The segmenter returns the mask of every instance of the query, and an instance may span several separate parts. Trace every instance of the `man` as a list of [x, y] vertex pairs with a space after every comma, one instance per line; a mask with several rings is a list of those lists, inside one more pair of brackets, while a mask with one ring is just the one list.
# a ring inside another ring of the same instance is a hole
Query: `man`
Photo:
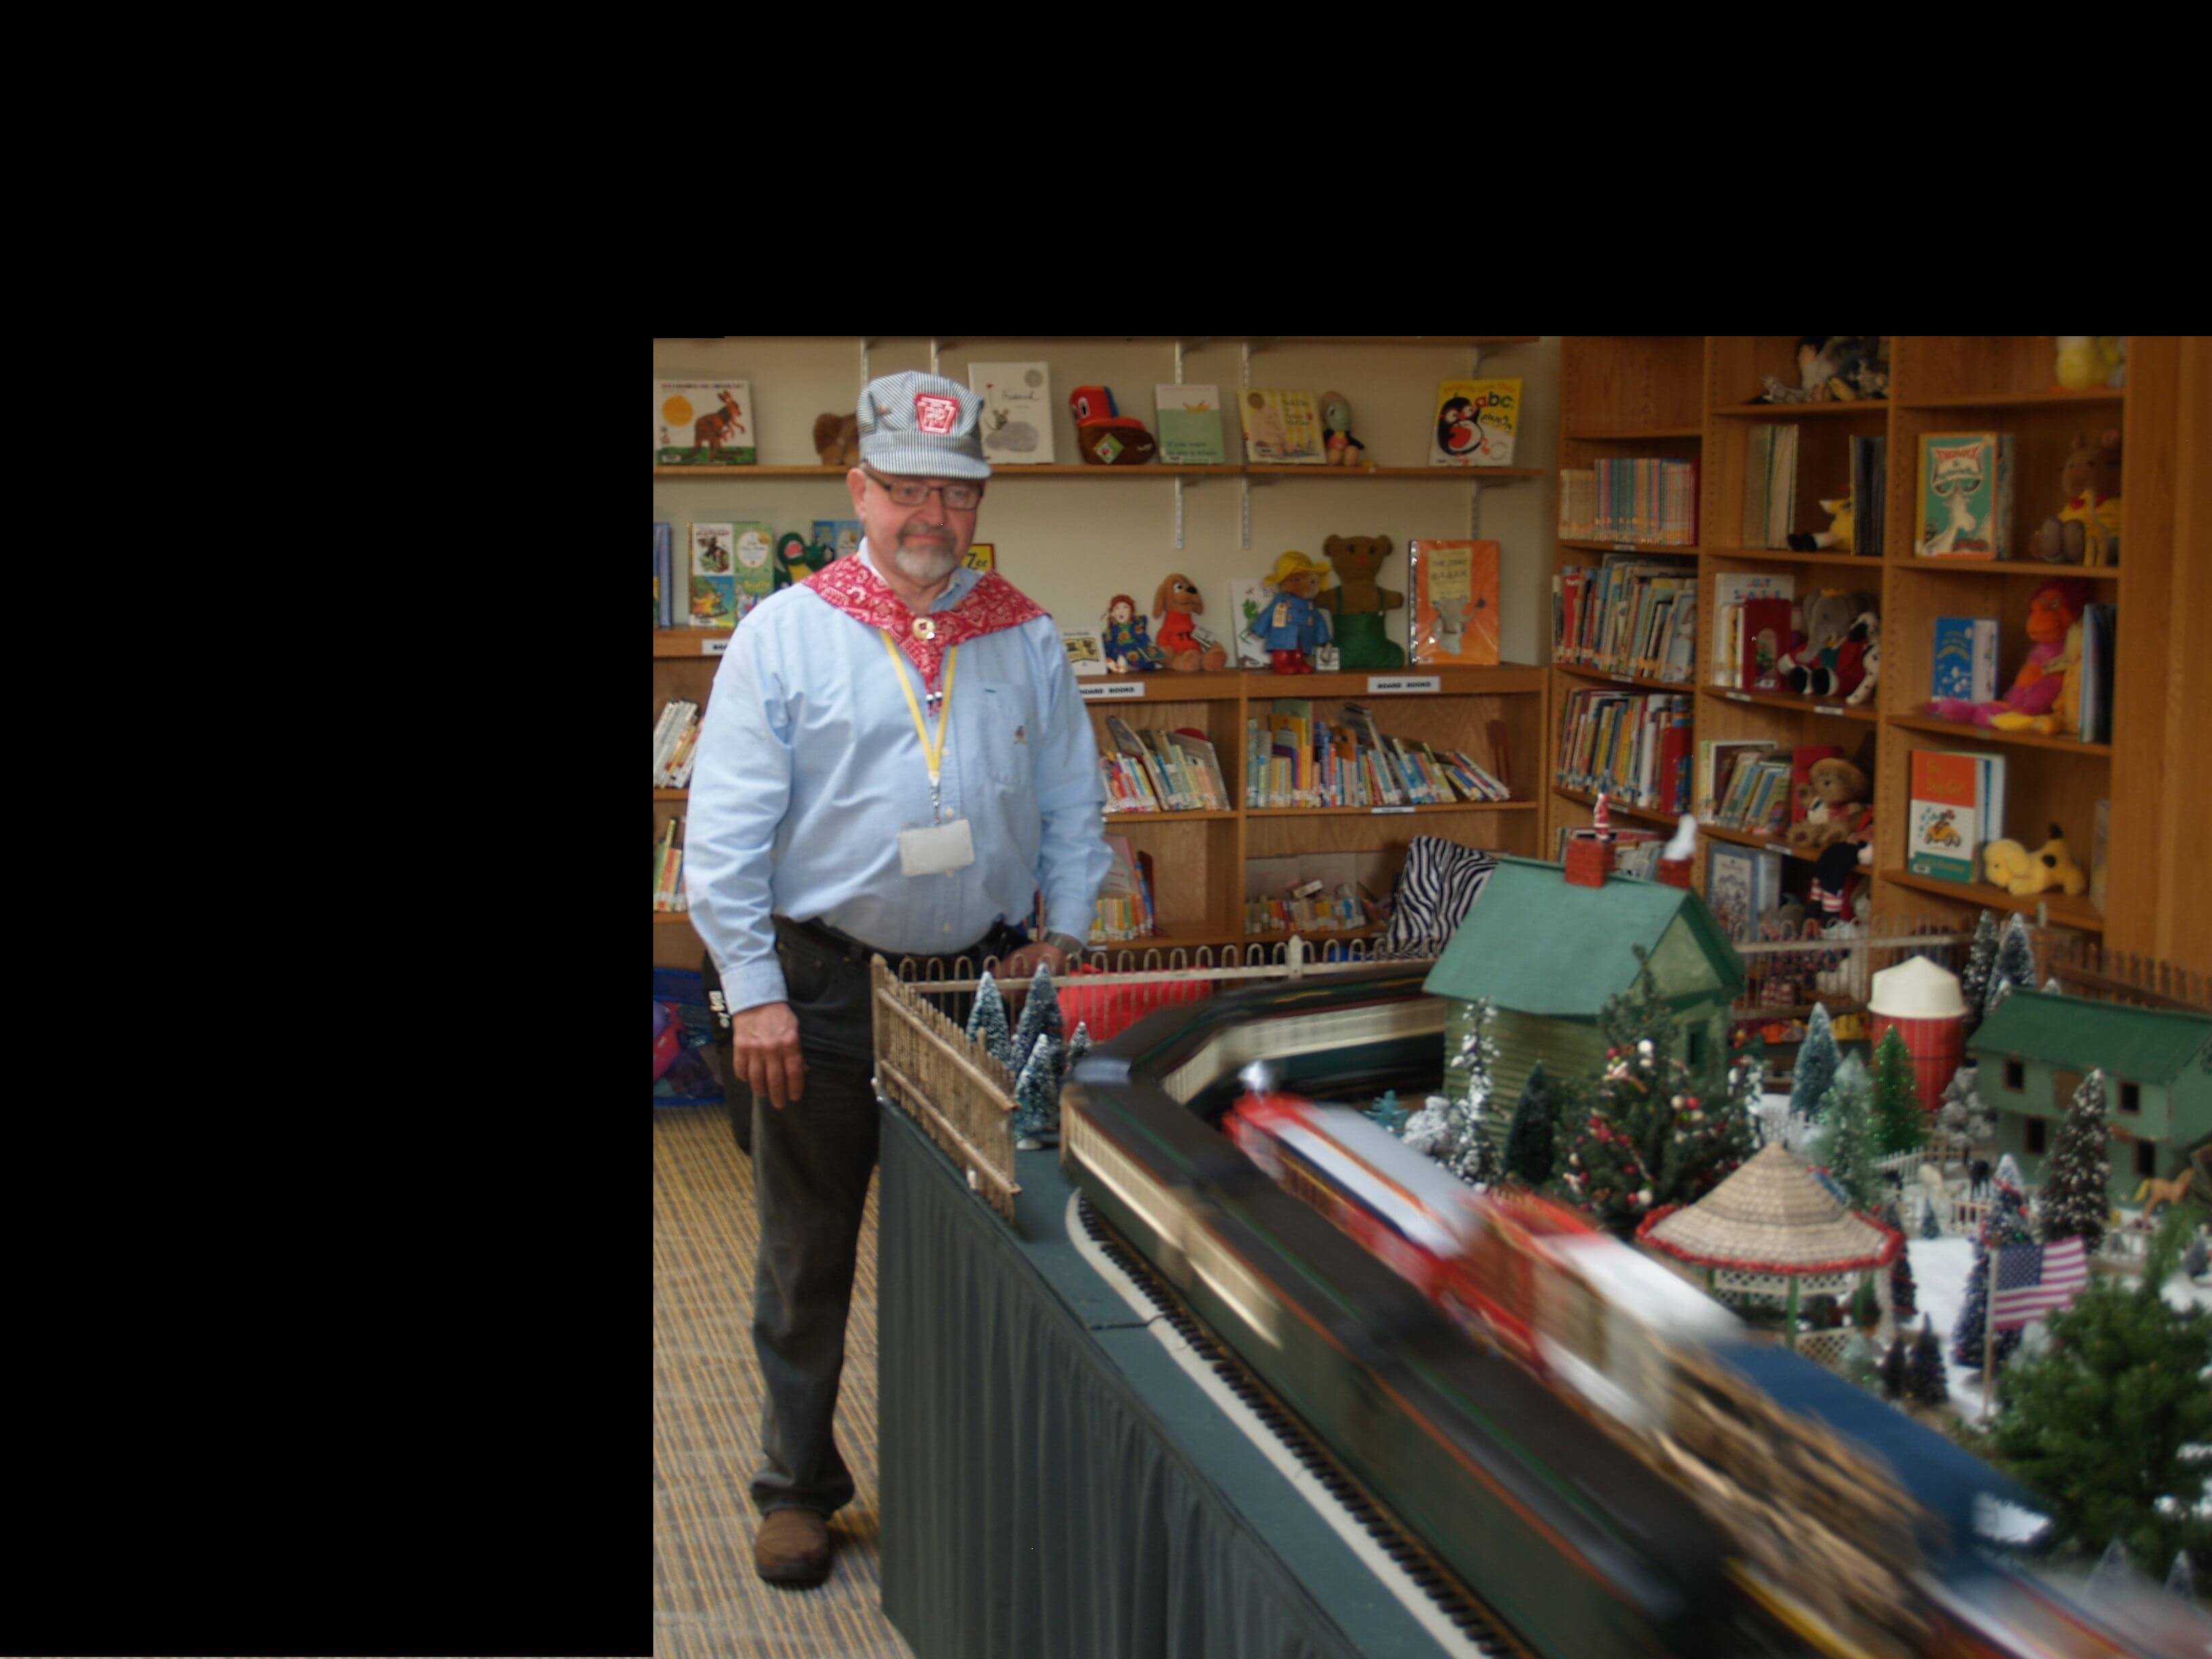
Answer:
[[[878, 1141], [872, 1060], [868, 957], [1002, 956], [1001, 976], [1018, 984], [1042, 962], [1057, 975], [1080, 949], [1109, 860], [1102, 835], [1103, 788], [1091, 729], [1053, 621], [1002, 578], [964, 568], [989, 468], [981, 454], [981, 396], [950, 380], [910, 372], [872, 381], [859, 401], [860, 463], [847, 479], [865, 534], [859, 552], [759, 604], [738, 629], [709, 699], [691, 785], [685, 872], [692, 920], [709, 947], [732, 1020], [732, 1070], [753, 1094], [752, 1151], [760, 1229], [753, 1334], [765, 1383], [763, 1462], [750, 1492], [763, 1517], [754, 1544], [757, 1572], [779, 1584], [819, 1583], [831, 1568], [827, 1517], [854, 1495], [832, 1431], [859, 1230]], [[1012, 925], [1030, 915], [1041, 891], [1049, 931], [1042, 941], [1024, 944]]]

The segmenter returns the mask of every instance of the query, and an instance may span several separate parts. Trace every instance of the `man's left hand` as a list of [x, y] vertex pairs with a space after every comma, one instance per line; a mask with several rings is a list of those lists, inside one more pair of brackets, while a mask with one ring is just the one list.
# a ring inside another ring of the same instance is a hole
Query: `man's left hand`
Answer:
[[1041, 961], [1056, 978], [1063, 976], [1069, 964], [1067, 955], [1057, 946], [1045, 942], [1035, 942], [1018, 948], [1001, 959], [994, 978], [1010, 985], [1026, 986]]

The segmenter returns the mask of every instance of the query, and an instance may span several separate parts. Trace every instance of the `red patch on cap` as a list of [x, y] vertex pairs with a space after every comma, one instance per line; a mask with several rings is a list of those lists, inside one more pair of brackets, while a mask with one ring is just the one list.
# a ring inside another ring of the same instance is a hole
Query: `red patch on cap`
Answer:
[[924, 434], [947, 435], [954, 433], [959, 412], [959, 400], [951, 396], [924, 392], [916, 395], [915, 410], [920, 429]]

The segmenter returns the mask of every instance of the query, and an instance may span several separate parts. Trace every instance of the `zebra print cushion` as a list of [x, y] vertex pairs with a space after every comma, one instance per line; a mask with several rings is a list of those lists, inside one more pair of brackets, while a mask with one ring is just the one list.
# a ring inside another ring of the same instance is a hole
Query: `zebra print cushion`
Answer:
[[1419, 836], [1412, 841], [1395, 888], [1393, 912], [1376, 951], [1378, 957], [1418, 958], [1440, 955], [1481, 890], [1497, 861], [1492, 854], [1435, 836]]

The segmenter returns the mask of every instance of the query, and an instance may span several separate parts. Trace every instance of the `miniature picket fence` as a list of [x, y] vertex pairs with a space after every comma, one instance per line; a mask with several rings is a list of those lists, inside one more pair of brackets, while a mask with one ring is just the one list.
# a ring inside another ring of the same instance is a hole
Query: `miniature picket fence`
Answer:
[[[906, 1110], [963, 1173], [970, 1189], [1005, 1219], [1012, 1220], [1018, 1193], [1012, 1123], [1016, 1080], [1006, 1066], [967, 1040], [964, 1024], [982, 973], [995, 969], [997, 958], [955, 958], [950, 972], [934, 960], [923, 968], [905, 957], [895, 968], [880, 956], [871, 963], [876, 1082], [878, 1092]], [[1055, 981], [1071, 1031], [1080, 1018], [1101, 1042], [1160, 1007], [1196, 1000], [1229, 986], [1357, 970], [1385, 965], [1365, 940], [1332, 942], [1320, 953], [1296, 937], [1272, 946], [1091, 951], [1085, 959], [1109, 971], [1072, 974]], [[1388, 966], [1425, 966], [1431, 959], [1390, 959]]]

